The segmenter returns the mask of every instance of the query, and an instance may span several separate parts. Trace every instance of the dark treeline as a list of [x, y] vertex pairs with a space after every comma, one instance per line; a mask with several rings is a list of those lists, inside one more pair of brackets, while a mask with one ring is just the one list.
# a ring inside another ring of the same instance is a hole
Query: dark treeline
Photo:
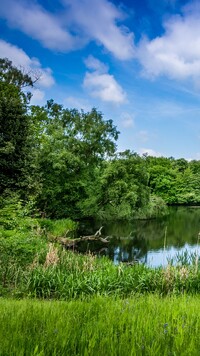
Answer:
[[94, 108], [89, 112], [67, 109], [50, 99], [45, 106], [31, 106], [31, 94], [25, 90], [34, 85], [33, 81], [29, 76], [13, 66], [9, 60], [1, 58], [0, 63], [0, 192], [2, 201], [9, 196], [17, 197], [23, 201], [31, 203], [35, 210], [44, 216], [55, 218], [69, 217], [76, 219], [87, 217], [96, 217], [104, 219], [128, 219], [136, 217], [151, 217], [166, 213], [165, 204], [200, 204], [200, 161], [193, 161], [189, 162], [184, 159], [164, 158], [157, 158], [144, 155], [140, 157], [137, 153], [129, 151], [121, 152], [116, 151], [116, 144], [119, 133], [111, 120], [104, 120], [102, 113]]

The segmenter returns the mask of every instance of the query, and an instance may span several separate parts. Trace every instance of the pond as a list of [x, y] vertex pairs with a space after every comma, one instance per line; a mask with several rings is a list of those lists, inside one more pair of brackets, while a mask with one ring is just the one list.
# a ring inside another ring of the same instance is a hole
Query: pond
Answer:
[[200, 231], [200, 207], [169, 207], [169, 215], [163, 218], [148, 220], [139, 220], [131, 222], [106, 222], [105, 224], [90, 222], [85, 222], [80, 224], [80, 230], [82, 234], [91, 234], [98, 230], [101, 225], [103, 225], [102, 234], [109, 237], [109, 243], [104, 245], [88, 244], [83, 247], [87, 250], [92, 252], [98, 249], [98, 256], [106, 255], [116, 264], [123, 262], [133, 262], [137, 261], [153, 267], [157, 267], [161, 265], [167, 265], [169, 259], [176, 257], [177, 253], [182, 254], [187, 250], [190, 253], [200, 252], [200, 248], [198, 245], [198, 235]]

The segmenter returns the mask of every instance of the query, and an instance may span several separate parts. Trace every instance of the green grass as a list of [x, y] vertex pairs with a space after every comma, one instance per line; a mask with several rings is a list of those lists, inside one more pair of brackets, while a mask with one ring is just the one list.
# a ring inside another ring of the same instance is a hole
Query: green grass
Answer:
[[161, 298], [157, 295], [139, 296], [123, 300], [105, 297], [97, 297], [83, 301], [58, 302], [54, 301], [49, 302], [25, 300], [19, 301], [0, 299], [0, 356], [44, 355], [48, 356], [71, 355], [91, 355], [106, 356], [113, 355], [126, 356], [161, 355], [194, 356], [199, 355], [200, 339], [200, 298], [182, 296]]
[[9, 297], [22, 298], [29, 297], [34, 298], [66, 300], [77, 298], [84, 298], [90, 296], [101, 295], [105, 296], [110, 295], [122, 297], [126, 297], [136, 294], [158, 293], [162, 295], [172, 294], [176, 295], [185, 293], [192, 294], [196, 294], [200, 293], [200, 270], [195, 265], [177, 266], [170, 265], [166, 268], [160, 268], [154, 269], [140, 264], [131, 266], [125, 264], [115, 265], [111, 261], [106, 258], [98, 258], [92, 255], [81, 255], [68, 251], [62, 250], [54, 244], [50, 244], [46, 251], [42, 250], [40, 254], [36, 254], [35, 258], [29, 259], [27, 265], [24, 264], [25, 256], [29, 256], [26, 246], [24, 257], [17, 262], [17, 259], [13, 259], [11, 254], [7, 256], [5, 253], [0, 256], [0, 296]]
[[71, 236], [72, 238], [75, 231], [77, 228], [78, 224], [74, 222], [70, 219], [61, 219], [57, 220], [43, 219], [38, 219], [38, 222], [41, 227], [47, 235], [50, 234], [51, 236], [58, 237], [65, 237], [69, 234], [70, 238]]

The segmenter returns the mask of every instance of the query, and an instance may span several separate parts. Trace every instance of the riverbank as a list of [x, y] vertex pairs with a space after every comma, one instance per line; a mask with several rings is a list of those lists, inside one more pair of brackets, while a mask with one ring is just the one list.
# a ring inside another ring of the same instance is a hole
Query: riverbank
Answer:
[[190, 294], [195, 294], [200, 293], [200, 271], [197, 257], [190, 261], [185, 258], [177, 266], [169, 265], [165, 268], [151, 268], [141, 264], [131, 264], [121, 263], [116, 266], [111, 261], [106, 258], [99, 258], [91, 254], [83, 255], [61, 249], [60, 246], [50, 243], [49, 242], [47, 252], [41, 249], [40, 253], [32, 249], [32, 257], [26, 263], [27, 249], [32, 247], [25, 244], [24, 250], [25, 256], [21, 250], [20, 258], [14, 260], [12, 254], [6, 256], [6, 250], [1, 257], [5, 262], [0, 264], [0, 296], [19, 298], [35, 298], [63, 300], [67, 300], [90, 297], [97, 295], [105, 296], [110, 295], [124, 298], [137, 294], [157, 293], [161, 295], [174, 294], [176, 295], [185, 293]]
[[41, 355], [49, 356], [56, 355], [92, 355], [120, 356], [124, 355], [143, 356], [168, 355], [195, 356], [199, 355], [200, 335], [200, 298], [196, 296], [185, 296], [160, 298], [157, 294], [145, 296], [137, 295], [133, 298], [123, 299], [107, 297], [95, 297], [84, 301], [82, 300], [66, 302], [27, 300], [19, 301], [0, 299], [0, 356]]
[[67, 240], [72, 237], [76, 224], [68, 219], [54, 221], [46, 219], [34, 219], [24, 215], [24, 210], [8, 208], [0, 211], [0, 218], [2, 225], [0, 232], [0, 296], [6, 297], [23, 298], [27, 297], [64, 300], [68, 300], [76, 298], [99, 295], [111, 295], [125, 298], [134, 294], [157, 293], [161, 295], [186, 293], [193, 294], [200, 292], [200, 274], [199, 261], [196, 254], [179, 256], [178, 266], [174, 267], [172, 262], [166, 267], [152, 268], [140, 263], [120, 263], [116, 265], [106, 257], [99, 258], [89, 252], [85, 255], [66, 250], [60, 242]]
[[99, 258], [90, 253], [83, 255], [65, 249], [58, 241], [61, 235], [63, 240], [72, 235], [76, 225], [70, 220], [53, 221], [42, 219], [33, 219], [19, 214], [15, 217], [15, 210], [12, 217], [9, 209], [9, 214], [3, 216], [4, 226], [1, 230], [0, 261], [0, 356], [11, 356], [92, 355], [117, 355], [121, 356], [132, 355], [138, 356], [149, 355], [199, 355], [200, 333], [199, 311], [200, 303], [200, 270], [198, 256], [188, 254], [179, 259], [178, 265], [173, 265], [172, 261], [167, 267], [151, 268], [139, 263], [120, 263], [116, 265], [106, 257]]

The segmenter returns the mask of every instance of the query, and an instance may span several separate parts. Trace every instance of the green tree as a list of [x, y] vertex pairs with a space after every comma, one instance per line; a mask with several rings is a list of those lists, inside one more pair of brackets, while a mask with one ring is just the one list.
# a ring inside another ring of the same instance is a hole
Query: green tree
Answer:
[[98, 213], [100, 217], [114, 219], [130, 219], [135, 217], [137, 212], [143, 209], [145, 205], [147, 205], [149, 201], [148, 174], [147, 173], [145, 160], [135, 153], [128, 151], [120, 153], [113, 159], [108, 162], [105, 162], [105, 167], [102, 173], [100, 187], [97, 197], [97, 201]]
[[33, 86], [32, 79], [27, 74], [23, 74], [20, 70], [12, 65], [12, 62], [7, 59], [0, 59], [0, 191], [1, 195], [6, 189], [16, 190], [24, 186], [26, 176], [28, 167], [29, 147], [30, 146], [29, 139], [30, 118], [27, 113], [27, 106], [31, 97], [30, 93], [25, 93], [24, 88], [27, 86]]
[[[95, 109], [85, 113], [74, 109], [70, 110], [66, 109], [50, 100], [45, 107], [32, 107], [32, 119], [35, 124], [35, 130], [37, 138], [35, 144], [40, 173], [41, 191], [38, 197], [38, 206], [51, 217], [61, 217], [65, 216], [80, 217], [90, 212], [89, 206], [83, 201], [92, 199], [92, 192], [98, 178], [97, 172], [100, 168], [104, 159], [114, 154], [115, 150], [118, 133], [111, 120], [103, 121], [103, 115]], [[89, 207], [86, 213], [86, 204]]]
[[174, 159], [162, 157], [152, 157], [150, 156], [146, 158], [149, 176], [149, 186], [151, 190], [151, 193], [162, 198], [166, 203], [171, 204], [177, 203], [176, 189], [176, 185], [177, 169], [174, 168]]

